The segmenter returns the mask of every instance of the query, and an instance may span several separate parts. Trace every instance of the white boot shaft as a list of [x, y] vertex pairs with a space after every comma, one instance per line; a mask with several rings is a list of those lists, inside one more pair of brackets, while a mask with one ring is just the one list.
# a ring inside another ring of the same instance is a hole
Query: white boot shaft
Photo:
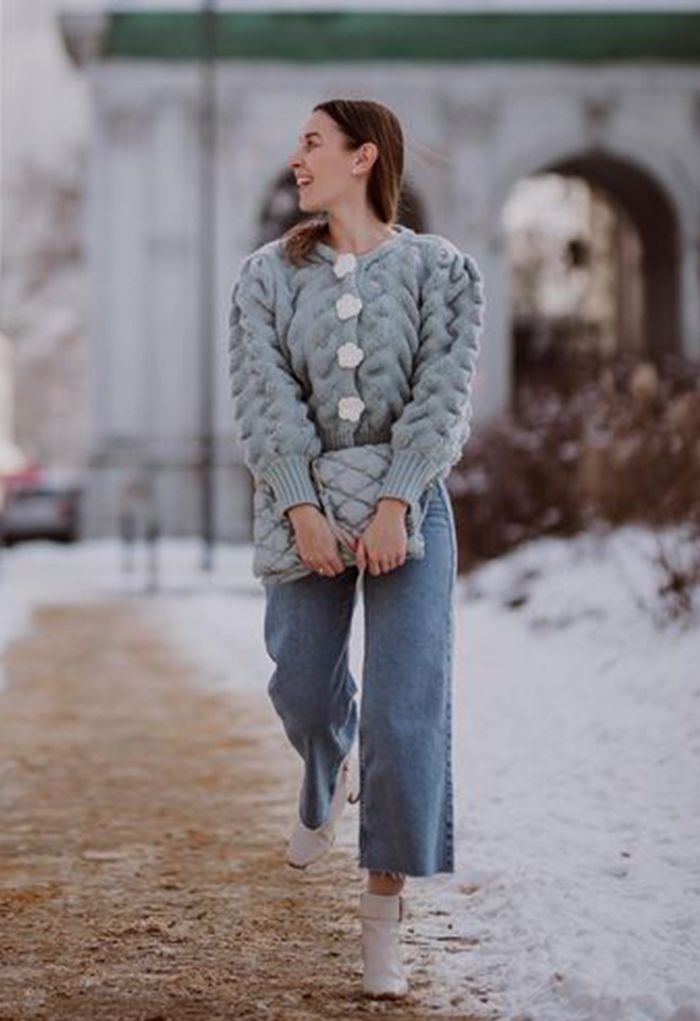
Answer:
[[408, 991], [408, 983], [400, 954], [400, 923], [406, 915], [406, 901], [400, 894], [385, 895], [362, 892], [360, 899], [360, 914], [362, 930], [363, 982], [364, 993], [374, 997], [395, 998], [404, 996]]

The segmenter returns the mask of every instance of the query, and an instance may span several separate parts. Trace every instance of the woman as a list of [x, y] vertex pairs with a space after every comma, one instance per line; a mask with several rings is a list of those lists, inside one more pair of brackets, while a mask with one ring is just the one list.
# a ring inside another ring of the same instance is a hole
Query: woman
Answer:
[[[440, 235], [420, 234], [395, 223], [404, 165], [403, 137], [399, 119], [379, 101], [335, 99], [314, 106], [289, 162], [297, 180], [300, 210], [316, 214], [246, 257], [233, 291], [230, 324], [230, 375], [235, 417], [248, 469], [274, 488], [278, 510], [291, 521], [299, 558], [311, 572], [286, 584], [265, 584], [265, 644], [276, 666], [267, 689], [289, 739], [305, 763], [297, 821], [287, 846], [287, 862], [303, 869], [333, 844], [335, 824], [347, 801], [358, 799], [350, 768], [353, 743], [358, 731], [357, 687], [348, 666], [348, 641], [359, 578], [363, 587], [366, 631], [359, 736], [359, 865], [368, 869], [367, 886], [360, 899], [365, 994], [380, 997], [403, 997], [409, 988], [399, 951], [399, 923], [405, 914], [404, 878], [454, 871], [451, 711], [454, 582], [456, 578], [456, 536], [445, 478], [469, 435], [471, 383], [477, 357], [484, 305], [482, 279], [474, 259]], [[370, 524], [352, 546], [355, 563], [346, 566], [310, 475], [310, 461], [325, 450], [390, 441], [392, 456]], [[406, 511], [415, 502], [423, 509], [424, 558], [406, 557]]]

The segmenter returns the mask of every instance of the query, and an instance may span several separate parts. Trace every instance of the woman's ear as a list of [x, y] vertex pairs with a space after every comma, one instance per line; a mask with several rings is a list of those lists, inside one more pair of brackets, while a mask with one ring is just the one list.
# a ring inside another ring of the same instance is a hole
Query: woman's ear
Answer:
[[362, 144], [359, 148], [353, 163], [352, 173], [369, 171], [378, 157], [378, 148], [374, 142], [369, 141]]

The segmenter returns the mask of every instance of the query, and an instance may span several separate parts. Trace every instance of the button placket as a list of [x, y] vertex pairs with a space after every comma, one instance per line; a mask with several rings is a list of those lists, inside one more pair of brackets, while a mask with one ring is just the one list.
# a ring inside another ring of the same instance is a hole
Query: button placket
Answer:
[[[345, 341], [337, 350], [337, 361], [342, 368], [355, 369], [364, 358], [364, 352], [356, 342], [359, 313], [363, 306], [362, 300], [357, 292], [356, 282], [352, 275], [357, 267], [357, 257], [352, 253], [341, 253], [335, 261], [333, 269], [336, 276], [340, 281], [349, 278], [343, 292], [335, 302], [336, 314], [340, 320], [347, 323], [344, 333], [352, 333], [352, 338]], [[339, 418], [345, 422], [356, 423], [359, 419], [366, 404], [356, 392], [343, 395], [338, 401], [337, 410]], [[356, 385], [355, 376], [352, 381]]]

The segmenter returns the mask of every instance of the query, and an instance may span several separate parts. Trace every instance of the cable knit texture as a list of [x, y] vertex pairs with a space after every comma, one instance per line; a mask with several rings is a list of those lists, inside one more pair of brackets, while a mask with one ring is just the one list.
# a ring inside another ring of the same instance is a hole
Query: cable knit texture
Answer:
[[322, 452], [360, 444], [390, 442], [393, 454], [379, 495], [400, 497], [410, 503], [438, 476], [445, 477], [459, 458], [470, 433], [472, 381], [478, 355], [485, 308], [483, 277], [474, 259], [441, 235], [421, 234], [399, 224], [395, 234], [365, 254], [340, 253], [327, 244], [318, 243], [310, 260], [297, 268], [283, 258], [280, 239], [265, 243], [245, 258], [231, 294], [229, 364], [234, 416], [247, 467], [256, 479], [264, 479], [272, 486], [281, 512], [298, 503], [310, 502], [322, 509], [309, 470], [310, 460]]

